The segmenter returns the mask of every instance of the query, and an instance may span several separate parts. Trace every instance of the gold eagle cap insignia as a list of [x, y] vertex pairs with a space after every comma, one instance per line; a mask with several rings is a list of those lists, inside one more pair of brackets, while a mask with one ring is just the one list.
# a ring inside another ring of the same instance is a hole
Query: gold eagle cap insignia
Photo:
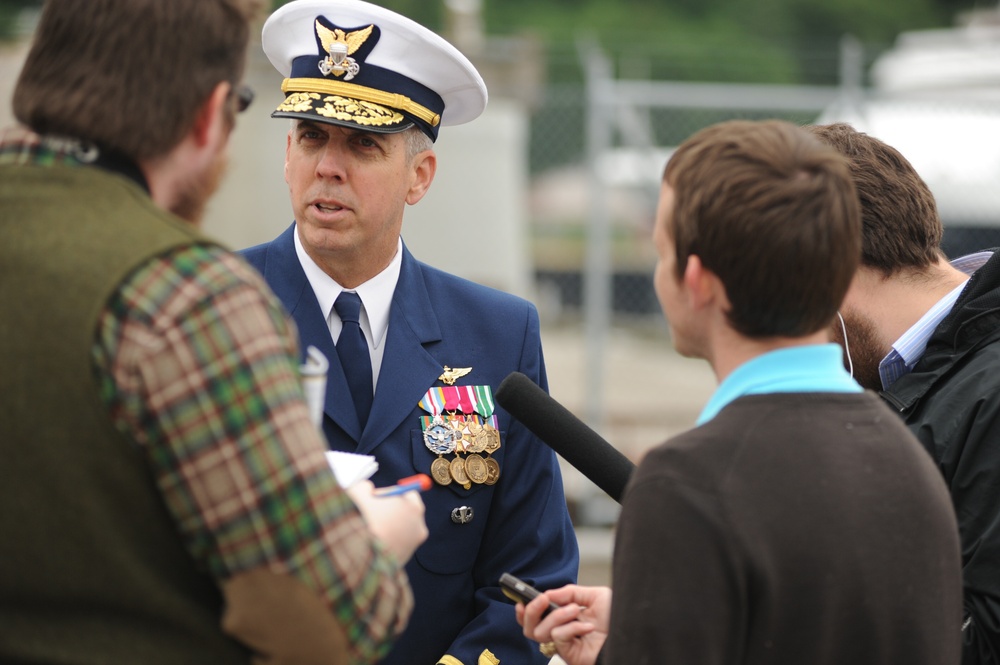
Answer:
[[450, 386], [455, 384], [456, 380], [466, 375], [472, 371], [472, 367], [460, 368], [455, 368], [453, 369], [447, 366], [444, 366], [444, 372], [437, 379]]
[[347, 45], [347, 54], [351, 55], [366, 41], [373, 31], [374, 25], [348, 33], [338, 28], [332, 30], [325, 27], [317, 20], [315, 24], [317, 36], [319, 36], [322, 47], [326, 53], [330, 52], [331, 47], [335, 42]]

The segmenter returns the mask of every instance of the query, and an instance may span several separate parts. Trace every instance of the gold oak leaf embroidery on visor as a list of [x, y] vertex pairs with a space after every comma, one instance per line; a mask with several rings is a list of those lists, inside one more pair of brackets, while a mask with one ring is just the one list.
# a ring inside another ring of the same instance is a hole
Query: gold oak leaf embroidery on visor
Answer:
[[305, 112], [310, 111], [314, 100], [320, 100], [320, 95], [316, 93], [295, 92], [288, 95], [283, 102], [277, 109], [277, 111]]
[[326, 105], [314, 109], [316, 113], [332, 119], [348, 121], [363, 125], [380, 126], [398, 124], [404, 120], [403, 115], [385, 107], [369, 102], [337, 96], [329, 96], [322, 98]]

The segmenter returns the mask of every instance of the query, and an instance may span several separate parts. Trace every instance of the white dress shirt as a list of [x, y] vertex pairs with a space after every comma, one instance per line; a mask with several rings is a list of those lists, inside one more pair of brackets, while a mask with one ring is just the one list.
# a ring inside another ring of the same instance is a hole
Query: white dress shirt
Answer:
[[[347, 290], [357, 292], [362, 302], [360, 325], [369, 346], [373, 377], [373, 387], [377, 388], [387, 332], [392, 299], [401, 269], [402, 245], [401, 239], [397, 239], [396, 253], [388, 266], [376, 276], [354, 289]], [[306, 252], [296, 231], [294, 238], [296, 253], [321, 309], [325, 313], [332, 338], [335, 344], [342, 330], [342, 323], [333, 306], [337, 298], [345, 289], [318, 266]]]

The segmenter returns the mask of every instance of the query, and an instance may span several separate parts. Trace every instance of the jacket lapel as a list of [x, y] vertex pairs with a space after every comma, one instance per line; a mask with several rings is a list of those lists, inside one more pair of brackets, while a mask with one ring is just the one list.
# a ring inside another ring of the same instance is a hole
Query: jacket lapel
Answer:
[[400, 275], [392, 300], [385, 348], [371, 412], [367, 426], [362, 436], [357, 452], [369, 453], [407, 418], [412, 417], [412, 412], [426, 392], [436, 381], [444, 368], [426, 349], [424, 345], [441, 341], [440, 328], [420, 265], [404, 246]]
[[361, 429], [352, 401], [337, 398], [350, 393], [344, 372], [335, 348], [326, 319], [297, 257], [294, 246], [294, 224], [271, 243], [264, 266], [264, 276], [295, 321], [301, 342], [302, 355], [310, 344], [318, 349], [328, 358], [329, 366], [324, 412], [341, 428], [357, 442], [361, 436]]

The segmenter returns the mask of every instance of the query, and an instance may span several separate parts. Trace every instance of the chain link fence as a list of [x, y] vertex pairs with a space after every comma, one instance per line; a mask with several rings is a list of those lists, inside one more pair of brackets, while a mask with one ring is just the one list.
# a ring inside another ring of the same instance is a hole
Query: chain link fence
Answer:
[[[846, 121], [898, 148], [925, 178], [938, 199], [945, 230], [943, 249], [952, 258], [983, 248], [1000, 247], [1000, 106], [915, 101], [896, 105], [872, 96], [869, 90], [847, 90], [842, 86], [763, 87], [647, 81], [646, 104], [610, 103], [613, 132], [597, 155], [600, 185], [595, 185], [588, 122], [594, 100], [585, 83], [548, 85], [531, 117], [529, 146], [530, 224], [538, 306], [548, 335], [547, 350], [554, 396], [565, 398], [576, 413], [632, 459], [639, 459], [649, 447], [691, 426], [716, 382], [705, 364], [685, 365], [673, 354], [653, 286], [652, 274], [657, 259], [650, 239], [662, 172], [672, 148], [700, 129], [723, 120], [780, 118], [798, 124]], [[593, 318], [587, 291], [595, 186], [600, 186], [608, 225], [606, 253], [609, 258], [607, 316]], [[564, 466], [568, 498], [577, 526], [611, 526], [617, 518], [617, 506], [570, 467]], [[812, 95], [818, 101], [810, 108], [790, 108], [789, 100]], [[732, 102], [698, 104], [692, 96]], [[775, 100], [773, 108], [758, 100], [768, 95]], [[678, 93], [673, 101], [663, 88]], [[573, 349], [562, 348], [580, 337]]]
[[[700, 129], [723, 120], [780, 118], [799, 124], [845, 120], [899, 148], [935, 191], [946, 230], [942, 249], [951, 257], [1000, 245], [1000, 128], [1000, 110], [996, 106], [934, 102], [887, 103], [876, 99], [862, 102], [862, 110], [831, 111], [818, 105], [815, 109], [747, 108], [736, 96], [751, 86], [733, 86], [733, 107], [694, 107], [684, 99], [642, 107], [615, 106], [615, 136], [602, 161], [610, 221], [611, 305], [617, 322], [644, 323], [661, 316], [652, 287], [652, 272], [655, 261], [650, 236], [661, 172], [672, 148]], [[531, 199], [529, 203], [535, 270], [540, 306], [551, 321], [576, 320], [585, 304], [584, 279], [588, 216], [593, 193], [588, 174], [587, 127], [588, 95], [585, 83], [548, 86], [531, 118], [530, 163]], [[718, 94], [725, 95], [726, 84], [717, 84]], [[907, 130], [915, 123], [923, 123], [923, 130]], [[837, 88], [829, 87], [831, 98], [838, 98]]]

